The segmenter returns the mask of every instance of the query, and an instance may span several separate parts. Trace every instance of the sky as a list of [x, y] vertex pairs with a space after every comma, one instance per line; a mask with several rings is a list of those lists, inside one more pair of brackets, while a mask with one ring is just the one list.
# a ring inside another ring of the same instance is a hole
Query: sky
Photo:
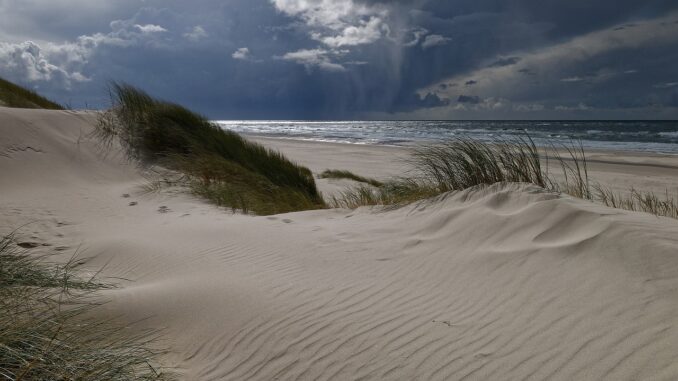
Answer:
[[0, 0], [0, 77], [22, 84], [73, 108], [107, 108], [110, 104], [107, 86], [112, 81], [127, 82], [165, 100], [179, 103], [214, 119], [678, 119], [678, 0], [191, 0]]

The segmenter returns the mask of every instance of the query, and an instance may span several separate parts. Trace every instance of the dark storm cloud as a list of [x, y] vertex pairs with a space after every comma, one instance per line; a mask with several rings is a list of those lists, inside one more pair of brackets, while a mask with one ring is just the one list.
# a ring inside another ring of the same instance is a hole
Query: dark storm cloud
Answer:
[[[76, 106], [106, 106], [105, 83], [112, 79], [128, 81], [166, 99], [184, 103], [214, 118], [339, 118], [374, 117], [423, 118], [564, 117], [568, 115], [643, 117], [651, 106], [653, 116], [678, 117], [675, 98], [678, 75], [673, 63], [678, 59], [678, 4], [673, 0], [606, 0], [593, 2], [586, 0], [418, 0], [385, 1], [367, 0], [203, 0], [190, 3], [177, 0], [123, 0], [115, 2], [96, 2], [81, 0], [0, 0], [0, 75], [35, 88], [60, 101]], [[463, 94], [464, 88], [478, 95]], [[655, 38], [638, 39], [639, 34]]]
[[507, 57], [505, 58], [501, 58], [490, 64], [489, 67], [497, 67], [508, 66], [517, 64], [520, 60], [520, 57]]
[[477, 96], [474, 96], [460, 95], [457, 100], [458, 103], [464, 103], [477, 104], [481, 103], [481, 99]]

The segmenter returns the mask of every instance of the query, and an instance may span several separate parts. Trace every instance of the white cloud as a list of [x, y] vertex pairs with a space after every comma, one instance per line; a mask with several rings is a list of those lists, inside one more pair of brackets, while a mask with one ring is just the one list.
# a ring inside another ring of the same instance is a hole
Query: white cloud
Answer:
[[65, 86], [70, 86], [71, 81], [80, 82], [88, 81], [89, 79], [77, 71], [70, 72], [65, 68], [53, 63], [48, 56], [49, 52], [45, 52], [40, 46], [30, 40], [22, 43], [6, 43], [0, 42], [0, 72], [13, 78], [20, 78], [31, 82], [38, 81], [47, 81], [58, 80], [63, 82]]
[[141, 31], [143, 33], [158, 33], [167, 32], [167, 29], [163, 28], [162, 26], [151, 24], [142, 25], [138, 24], [135, 24], [134, 27]]
[[559, 81], [563, 82], [570, 83], [581, 82], [585, 79], [578, 76], [573, 76], [575, 77], [570, 77], [564, 78]]
[[301, 50], [287, 53], [282, 56], [275, 58], [298, 63], [304, 65], [308, 71], [316, 67], [323, 70], [337, 72], [344, 71], [346, 70], [342, 65], [332, 62], [328, 56], [333, 52], [323, 49], [303, 49]]
[[251, 58], [249, 48], [245, 47], [237, 49], [232, 55], [232, 58], [239, 60], [247, 60]]
[[146, 24], [142, 25], [135, 23], [134, 19], [112, 21], [110, 25], [111, 31], [107, 33], [98, 33], [81, 36], [74, 40], [62, 43], [53, 43], [49, 42], [40, 44], [32, 41], [27, 41], [14, 43], [0, 42], [0, 74], [8, 77], [31, 82], [42, 81], [57, 81], [69, 88], [73, 82], [84, 82], [92, 79], [83, 74], [83, 70], [97, 50], [103, 46], [128, 47], [145, 43], [153, 44], [156, 40], [155, 34], [167, 32], [165, 28], [152, 24]]
[[196, 26], [188, 32], [183, 34], [184, 35], [182, 36], [191, 41], [198, 41], [205, 38], [209, 36], [205, 29], [201, 26], [199, 25], [197, 26]]
[[379, 18], [373, 17], [366, 21], [361, 21], [359, 26], [348, 26], [342, 30], [340, 34], [335, 36], [322, 37], [320, 34], [313, 35], [316, 39], [331, 47], [335, 48], [345, 46], [352, 46], [372, 43], [378, 40], [382, 37], [382, 32], [387, 31], [388, 26], [382, 22]]
[[433, 47], [447, 44], [451, 39], [447, 37], [440, 35], [434, 34], [432, 34], [427, 36], [424, 40], [421, 45], [423, 49], [427, 49]]
[[309, 70], [316, 67], [323, 70], [337, 72], [346, 70], [343, 65], [333, 62], [331, 57], [345, 54], [349, 51], [338, 49], [355, 46], [371, 44], [390, 34], [390, 28], [386, 21], [389, 15], [388, 8], [380, 4], [369, 4], [352, 0], [270, 0], [277, 10], [286, 15], [300, 19], [312, 39], [319, 41], [328, 48], [304, 49], [287, 53], [277, 58], [302, 64]]
[[383, 6], [358, 3], [353, 0], [271, 0], [277, 10], [289, 16], [300, 18], [309, 29], [309, 33], [313, 39], [317, 40], [332, 48], [369, 44], [374, 43], [384, 36], [389, 34], [390, 30], [385, 20], [388, 16], [388, 11]]

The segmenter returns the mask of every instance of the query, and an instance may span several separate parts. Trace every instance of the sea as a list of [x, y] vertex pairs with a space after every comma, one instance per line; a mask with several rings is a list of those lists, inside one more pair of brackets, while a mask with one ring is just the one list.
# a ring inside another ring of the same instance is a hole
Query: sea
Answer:
[[283, 121], [223, 120], [215, 122], [225, 129], [245, 134], [269, 137], [352, 144], [406, 146], [421, 143], [435, 143], [457, 138], [471, 138], [486, 141], [501, 139], [510, 139], [529, 136], [539, 146], [582, 144], [585, 148], [648, 152], [678, 155], [678, 121]]

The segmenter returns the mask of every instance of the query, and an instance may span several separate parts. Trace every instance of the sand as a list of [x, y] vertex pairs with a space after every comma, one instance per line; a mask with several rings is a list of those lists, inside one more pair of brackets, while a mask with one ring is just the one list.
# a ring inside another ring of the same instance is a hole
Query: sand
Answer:
[[[162, 360], [188, 380], [526, 380], [639, 380], [675, 380], [678, 373], [678, 221], [603, 207], [583, 200], [547, 193], [531, 185], [510, 184], [460, 192], [398, 209], [323, 210], [264, 217], [236, 215], [178, 191], [143, 192], [144, 173], [126, 161], [117, 146], [105, 151], [91, 136], [95, 118], [88, 113], [0, 108], [0, 233], [20, 226], [19, 239], [45, 245], [31, 249], [37, 254], [56, 250], [69, 258], [76, 250], [94, 259], [88, 266], [93, 271], [105, 265], [102, 276], [130, 279], [105, 295], [110, 301], [99, 313], [143, 326], [164, 327], [165, 343], [172, 351]], [[402, 149], [275, 140], [263, 140], [317, 172], [327, 168], [349, 169], [364, 175], [384, 178], [407, 170], [396, 158], [404, 154]], [[636, 178], [636, 185], [676, 186], [675, 158], [601, 152], [594, 172], [620, 187]], [[344, 182], [324, 180], [318, 182], [325, 193], [335, 192]]]

